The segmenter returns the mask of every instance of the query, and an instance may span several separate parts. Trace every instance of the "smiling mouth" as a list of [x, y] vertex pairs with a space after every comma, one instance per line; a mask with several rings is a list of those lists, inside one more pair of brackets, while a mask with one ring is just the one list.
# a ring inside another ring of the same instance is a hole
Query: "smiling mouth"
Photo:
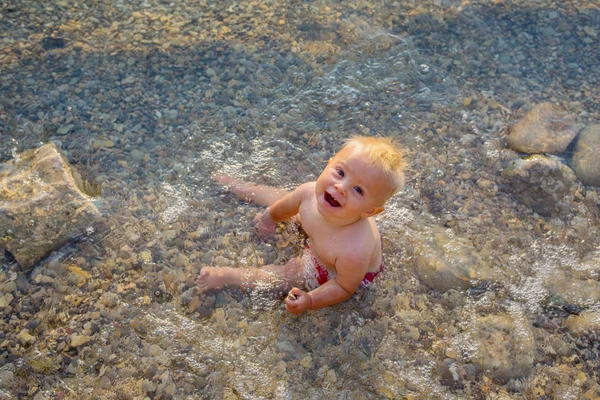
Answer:
[[333, 207], [340, 207], [340, 203], [335, 200], [329, 193], [325, 192], [324, 197], [325, 201], [330, 205]]

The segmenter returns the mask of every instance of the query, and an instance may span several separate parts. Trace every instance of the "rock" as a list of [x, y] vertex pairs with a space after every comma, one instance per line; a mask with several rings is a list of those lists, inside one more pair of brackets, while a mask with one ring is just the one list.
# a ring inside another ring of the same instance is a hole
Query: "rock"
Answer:
[[586, 336], [592, 333], [600, 334], [600, 309], [597, 308], [584, 311], [578, 315], [570, 315], [565, 322], [565, 325], [571, 334], [577, 337]]
[[75, 334], [71, 335], [71, 344], [70, 342], [71, 347], [77, 347], [83, 345], [87, 343], [91, 340], [91, 337], [87, 335], [82, 335]]
[[142, 379], [138, 384], [139, 388], [145, 393], [154, 393], [157, 389], [157, 384], [149, 380], [145, 379]]
[[423, 235], [417, 234], [410, 238], [412, 250], [415, 258], [416, 272], [420, 280], [426, 285], [435, 290], [443, 293], [451, 289], [469, 289], [472, 280], [483, 280], [489, 278], [489, 271], [485, 264], [476, 251], [470, 240], [454, 236], [441, 227], [434, 226], [432, 232], [427, 232]]
[[[5, 364], [0, 370], [0, 387], [5, 388], [9, 388], [13, 385], [14, 381], [14, 375], [13, 371], [14, 367], [13, 364]], [[7, 399], [10, 397], [6, 397]], [[0, 397], [1, 398], [3, 399], [3, 397]]]
[[16, 282], [17, 288], [18, 289], [20, 293], [26, 293], [29, 289], [30, 286], [29, 281], [25, 275], [26, 274], [20, 273], [17, 278]]
[[329, 383], [333, 384], [337, 383], [337, 376], [334, 370], [328, 370], [326, 376], [326, 381]]
[[578, 132], [578, 127], [575, 115], [562, 109], [561, 107], [551, 103], [541, 103], [536, 106], [530, 111], [519, 121], [513, 126], [507, 139], [508, 147], [516, 151], [527, 153], [557, 153], [565, 151]]
[[188, 258], [183, 254], [181, 253], [179, 253], [175, 256], [174, 261], [176, 267], [183, 269], [188, 266], [189, 266], [190, 263]]
[[538, 155], [534, 155], [523, 159], [515, 159], [510, 167], [506, 168], [502, 173], [507, 182], [506, 189], [519, 201], [541, 215], [548, 216], [559, 210], [558, 205], [569, 193], [576, 180], [575, 175], [571, 169], [562, 163], [557, 158]]
[[587, 26], [583, 27], [583, 29], [586, 34], [595, 39], [598, 38], [598, 34], [596, 28], [595, 28], [591, 26]]
[[572, 165], [576, 175], [586, 185], [600, 186], [600, 157], [597, 156], [600, 154], [600, 124], [596, 124], [587, 127], [580, 132], [572, 159]]
[[300, 365], [304, 368], [308, 368], [312, 366], [312, 358], [310, 355], [306, 355], [300, 362]]
[[57, 132], [58, 135], [65, 135], [74, 128], [74, 125], [72, 124], [64, 126], [63, 126], [58, 129]]
[[442, 365], [436, 370], [439, 376], [442, 384], [453, 389], [463, 389], [465, 381], [474, 380], [476, 373], [475, 368], [472, 364], [464, 365], [459, 364], [455, 359], [449, 359], [451, 358], [443, 360]]
[[64, 48], [66, 45], [66, 40], [62, 38], [56, 37], [44, 37], [40, 42], [41, 47], [45, 50], [49, 50], [58, 49]]
[[23, 329], [17, 336], [17, 338], [22, 344], [26, 345], [31, 344], [35, 342], [35, 336], [31, 335], [27, 329]]
[[525, 377], [533, 366], [535, 351], [534, 337], [530, 328], [531, 324], [512, 315], [506, 314], [477, 317], [476, 325], [475, 344], [477, 348], [472, 361], [479, 373], [489, 374], [495, 381], [504, 382], [510, 379], [519, 379]]
[[163, 354], [163, 351], [161, 347], [160, 346], [156, 344], [152, 344], [149, 349], [149, 354], [154, 357], [157, 357]]
[[72, 359], [66, 369], [66, 372], [73, 375], [77, 375], [81, 373], [82, 372], [81, 367], [77, 359]]
[[0, 166], [0, 247], [10, 252], [24, 270], [29, 269], [43, 257], [65, 243], [71, 238], [81, 233], [98, 221], [101, 215], [89, 196], [84, 193], [79, 176], [71, 170], [65, 158], [55, 144], [47, 144], [37, 149], [29, 150]]
[[223, 267], [228, 266], [231, 264], [230, 260], [220, 255], [216, 257], [215, 256], [214, 263], [218, 266]]
[[545, 283], [551, 297], [557, 299], [566, 304], [581, 307], [588, 307], [593, 304], [600, 302], [600, 282], [593, 279], [580, 279], [559, 269], [552, 269], [544, 278]]
[[285, 361], [279, 361], [275, 366], [273, 369], [273, 372], [280, 375], [286, 372], [287, 368], [287, 365]]
[[284, 354], [283, 359], [287, 361], [288, 361], [292, 360], [296, 358], [298, 353], [297, 349], [295, 348], [293, 344], [286, 340], [282, 341], [278, 341], [276, 345], [276, 347], [279, 352]]
[[477, 180], [477, 184], [479, 188], [483, 190], [486, 194], [492, 197], [496, 195], [498, 191], [498, 187], [496, 183], [490, 180], [481, 178], [483, 179], [481, 179]]
[[138, 161], [139, 161], [143, 160], [146, 154], [138, 149], [135, 149], [131, 151], [130, 156], [133, 160]]
[[2, 309], [6, 307], [12, 302], [13, 298], [14, 298], [12, 294], [8, 293], [3, 294], [5, 295], [0, 295], [0, 309]]
[[117, 304], [119, 300], [119, 296], [115, 293], [111, 292], [105, 292], [100, 298], [100, 300], [103, 305], [108, 308], [112, 308], [113, 307]]
[[0, 285], [0, 291], [2, 292], [6, 292], [8, 293], [16, 291], [17, 287], [17, 285], [15, 281], [13, 280]]

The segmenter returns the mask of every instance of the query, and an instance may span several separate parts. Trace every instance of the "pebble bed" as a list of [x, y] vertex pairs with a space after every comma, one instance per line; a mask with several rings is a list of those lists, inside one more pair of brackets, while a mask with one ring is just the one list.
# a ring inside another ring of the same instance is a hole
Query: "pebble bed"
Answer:
[[[0, 163], [49, 141], [57, 144], [90, 185], [99, 188], [105, 223], [45, 258], [33, 270], [24, 273], [7, 253], [0, 257], [0, 399], [403, 399], [600, 399], [600, 273], [598, 188], [576, 183], [556, 212], [542, 217], [520, 202], [501, 172], [520, 155], [506, 148], [509, 128], [538, 103], [551, 102], [576, 115], [582, 125], [600, 122], [600, 6], [593, 0], [395, 1], [235, 1], [7, 0], [0, 7]], [[282, 262], [299, 253], [301, 239], [287, 226], [269, 243], [255, 236], [251, 220], [259, 209], [218, 188], [209, 177], [216, 171], [287, 188], [315, 178], [346, 136], [357, 134], [394, 136], [409, 150], [407, 189], [392, 199], [378, 221], [384, 237], [386, 269], [373, 286], [339, 305], [296, 317], [285, 312], [280, 294], [267, 288], [197, 292], [194, 281], [203, 265], [251, 266]], [[449, 272], [431, 273], [420, 260], [427, 257], [447, 264]], [[468, 278], [456, 281], [456, 270]], [[568, 164], [568, 151], [558, 158]]]

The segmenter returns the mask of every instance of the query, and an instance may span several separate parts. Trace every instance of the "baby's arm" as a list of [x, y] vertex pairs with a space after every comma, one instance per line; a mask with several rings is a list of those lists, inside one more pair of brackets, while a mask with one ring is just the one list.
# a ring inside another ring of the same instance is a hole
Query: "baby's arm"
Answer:
[[310, 183], [305, 183], [297, 188], [292, 192], [287, 194], [272, 204], [265, 213], [264, 216], [271, 219], [275, 222], [281, 222], [289, 219], [298, 214], [301, 203], [310, 193]]
[[303, 200], [312, 193], [310, 184], [308, 183], [300, 186], [292, 192], [287, 194], [272, 204], [264, 213], [258, 214], [255, 219], [259, 236], [265, 238], [274, 233], [275, 229], [276, 223], [287, 220], [298, 214], [300, 206]]
[[213, 179], [219, 184], [223, 186], [228, 186], [235, 195], [241, 199], [248, 201], [251, 201], [259, 205], [270, 206], [290, 192], [287, 190], [281, 188], [264, 185], [260, 185], [253, 182], [246, 182], [222, 173], [213, 174]]
[[330, 306], [341, 302], [352, 296], [360, 284], [366, 272], [367, 261], [361, 257], [354, 257], [348, 256], [340, 259], [336, 262], [337, 276], [333, 279], [313, 290], [307, 293], [295, 287], [289, 292], [297, 298], [295, 299], [291, 296], [286, 299], [286, 309], [293, 314], [299, 314], [307, 309], [316, 310]]

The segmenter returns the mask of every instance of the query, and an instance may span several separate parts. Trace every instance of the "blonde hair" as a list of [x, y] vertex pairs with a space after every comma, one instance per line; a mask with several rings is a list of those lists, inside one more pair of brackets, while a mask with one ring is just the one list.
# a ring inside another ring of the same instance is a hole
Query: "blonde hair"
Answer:
[[405, 152], [391, 137], [369, 137], [355, 135], [346, 140], [344, 145], [340, 151], [346, 149], [357, 149], [365, 152], [370, 162], [382, 171], [388, 179], [391, 191], [390, 197], [403, 188], [405, 183], [404, 171], [406, 167]]

